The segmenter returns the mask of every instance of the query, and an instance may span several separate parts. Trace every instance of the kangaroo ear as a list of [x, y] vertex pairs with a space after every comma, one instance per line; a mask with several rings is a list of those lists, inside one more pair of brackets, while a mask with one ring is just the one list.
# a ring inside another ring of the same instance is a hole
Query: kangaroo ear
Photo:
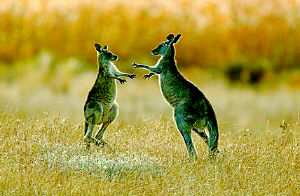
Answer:
[[103, 49], [107, 50], [108, 48], [108, 46], [106, 45], [104, 45]]
[[95, 47], [96, 51], [101, 52], [102, 52], [101, 47], [98, 43], [95, 43]]
[[173, 41], [173, 43], [177, 43], [181, 36], [181, 34], [180, 34], [176, 35], [176, 36]]
[[170, 34], [167, 36], [167, 40], [172, 41], [174, 38], [174, 34]]

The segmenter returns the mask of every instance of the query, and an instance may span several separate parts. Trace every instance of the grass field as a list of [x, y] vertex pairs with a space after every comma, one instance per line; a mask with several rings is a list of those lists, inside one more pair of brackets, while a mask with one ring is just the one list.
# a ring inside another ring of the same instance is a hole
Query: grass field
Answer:
[[[83, 124], [82, 107], [89, 87], [93, 82], [94, 75], [88, 74], [70, 86], [83, 83], [82, 88], [72, 88], [68, 94], [56, 94], [45, 87], [23, 90], [21, 84], [12, 86], [2, 85], [0, 124], [1, 134], [1, 148], [0, 195], [31, 194], [99, 194], [164, 195], [182, 194], [186, 195], [213, 194], [248, 194], [252, 195], [263, 194], [279, 194], [296, 195], [300, 193], [300, 185], [299, 112], [299, 91], [279, 87], [275, 90], [254, 90], [250, 88], [233, 88], [221, 82], [203, 82], [189, 76], [203, 91], [211, 101], [216, 111], [220, 127], [220, 138], [219, 142], [221, 153], [215, 163], [207, 160], [207, 148], [202, 140], [194, 133], [193, 138], [200, 158], [195, 162], [188, 160], [184, 143], [173, 122], [171, 108], [162, 100], [155, 77], [151, 81], [135, 80], [119, 86], [118, 101], [120, 108], [118, 119], [108, 128], [104, 136], [112, 147], [100, 149], [94, 146], [89, 150], [85, 149], [83, 143]], [[279, 126], [284, 119], [290, 123], [289, 129], [283, 131]]]
[[[130, 0], [75, 0], [71, 1], [49, 0], [6, 0], [1, 2], [0, 17], [0, 195], [228, 195], [300, 195], [300, 32], [300, 0], [200, 0]], [[221, 152], [215, 161], [208, 160], [208, 150], [201, 138], [193, 133], [193, 140], [199, 155], [196, 161], [189, 160], [183, 140], [174, 123], [172, 110], [161, 96], [156, 76], [146, 81], [141, 79], [145, 71], [132, 69], [131, 64], [135, 62], [153, 65], [157, 59], [149, 52], [171, 32], [183, 34], [176, 48], [176, 60], [182, 74], [200, 88], [210, 101], [217, 115], [220, 130], [219, 147]], [[85, 149], [83, 142], [83, 106], [88, 93], [95, 80], [97, 70], [94, 46], [95, 42], [108, 45], [110, 50], [118, 55], [117, 67], [122, 71], [137, 73], [137, 78], [123, 85], [118, 84], [118, 95], [119, 113], [117, 118], [106, 131], [104, 138], [112, 147]], [[287, 128], [279, 127], [284, 120], [290, 124]], [[259, 77], [258, 82], [251, 82], [251, 75]]]

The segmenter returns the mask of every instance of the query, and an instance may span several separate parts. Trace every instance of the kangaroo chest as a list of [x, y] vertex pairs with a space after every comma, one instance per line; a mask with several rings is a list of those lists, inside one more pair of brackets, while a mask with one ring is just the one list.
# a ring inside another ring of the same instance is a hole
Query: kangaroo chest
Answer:
[[104, 105], [111, 105], [114, 103], [116, 96], [116, 84], [114, 79], [102, 77], [103, 78], [99, 77], [95, 83], [93, 87], [89, 93], [88, 100], [92, 100], [100, 102]]

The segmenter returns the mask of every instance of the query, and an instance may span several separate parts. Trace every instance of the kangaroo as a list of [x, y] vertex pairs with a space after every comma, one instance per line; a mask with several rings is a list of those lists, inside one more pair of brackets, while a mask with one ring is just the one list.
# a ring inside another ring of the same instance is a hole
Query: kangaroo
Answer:
[[[116, 98], [116, 84], [115, 80], [118, 80], [121, 84], [126, 83], [126, 79], [121, 79], [122, 76], [128, 77], [132, 79], [135, 78], [135, 74], [122, 73], [115, 66], [112, 61], [116, 61], [118, 57], [107, 49], [109, 48], [104, 44], [103, 50], [99, 44], [95, 44], [95, 48], [97, 52], [97, 61], [99, 69], [97, 78], [92, 88], [89, 93], [86, 101], [84, 107], [85, 126], [84, 133], [84, 140], [88, 148], [90, 146], [90, 142], [94, 142], [96, 145], [104, 147], [107, 143], [103, 139], [103, 135], [105, 131], [110, 124], [117, 116], [118, 106], [115, 100]], [[102, 124], [101, 128], [100, 128], [95, 137], [93, 137], [93, 131], [96, 124]]]
[[[149, 78], [154, 75], [158, 74], [159, 78], [159, 82], [162, 94], [165, 99], [174, 109], [174, 119], [187, 147], [189, 157], [194, 159], [198, 156], [192, 141], [191, 134], [191, 129], [203, 138], [204, 142], [208, 145], [210, 157], [214, 157], [219, 152], [218, 147], [218, 129], [217, 120], [213, 109], [207, 98], [204, 95], [197, 87], [183, 77], [178, 70], [176, 66], [174, 44], [177, 43], [182, 34], [178, 34], [175, 38], [174, 34], [170, 34], [165, 41], [152, 50], [152, 54], [156, 56], [160, 54], [161, 58], [158, 61], [155, 66], [151, 66], [133, 63], [133, 68], [143, 68], [152, 71], [148, 74], [144, 75], [144, 78]], [[209, 138], [205, 132], [205, 128], [208, 128]]]

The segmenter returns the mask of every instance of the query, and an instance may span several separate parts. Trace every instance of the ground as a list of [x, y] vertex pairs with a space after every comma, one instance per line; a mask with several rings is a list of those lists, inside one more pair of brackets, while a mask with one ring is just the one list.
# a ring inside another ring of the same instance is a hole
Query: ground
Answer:
[[[119, 85], [118, 101], [120, 108], [119, 115], [105, 133], [104, 138], [114, 149], [92, 147], [87, 151], [83, 143], [83, 114], [81, 110], [88, 88], [67, 94], [53, 94], [47, 90], [43, 89], [30, 94], [31, 98], [17, 87], [3, 88], [2, 99], [2, 111], [0, 115], [1, 132], [0, 149], [1, 154], [0, 187], [0, 195], [23, 194], [98, 194], [167, 195], [182, 194], [193, 195], [206, 194], [284, 194], [295, 195], [300, 193], [300, 178], [299, 121], [297, 103], [298, 91], [282, 89], [275, 91], [261, 91], [245, 88], [232, 88], [222, 83], [207, 83], [203, 85], [196, 83], [209, 98], [216, 111], [220, 128], [220, 137], [219, 144], [221, 152], [215, 161], [209, 161], [208, 156], [208, 150], [203, 141], [197, 135], [193, 134], [194, 142], [199, 155], [198, 160], [192, 161], [188, 159], [184, 143], [173, 122], [171, 108], [165, 103], [160, 94], [157, 83], [155, 79], [149, 81], [130, 81], [125, 85]], [[290, 127], [284, 131], [279, 127], [283, 119], [288, 120]]]

